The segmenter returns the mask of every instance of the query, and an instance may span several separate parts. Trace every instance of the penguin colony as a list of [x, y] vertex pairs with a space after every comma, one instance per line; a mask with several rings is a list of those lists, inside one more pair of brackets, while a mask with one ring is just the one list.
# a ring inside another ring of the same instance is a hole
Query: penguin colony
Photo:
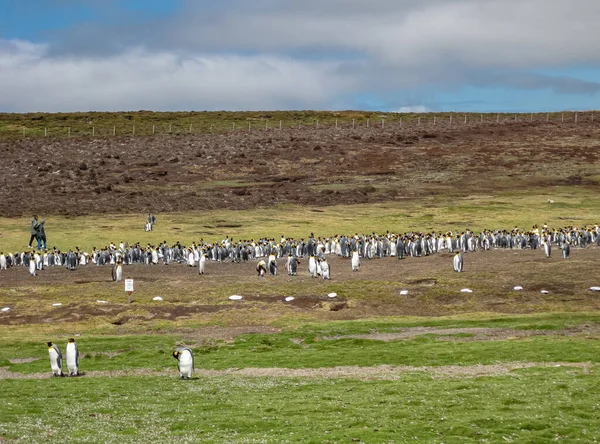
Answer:
[[[204, 274], [206, 260], [240, 262], [258, 259], [256, 270], [259, 276], [271, 275], [276, 276], [278, 271], [277, 260], [287, 256], [286, 269], [288, 275], [296, 276], [301, 259], [308, 256], [308, 271], [311, 277], [330, 278], [330, 269], [325, 255], [334, 254], [343, 257], [350, 257], [352, 270], [358, 272], [361, 258], [370, 259], [388, 257], [419, 257], [446, 251], [454, 254], [453, 269], [457, 272], [463, 272], [463, 253], [496, 249], [537, 249], [542, 246], [546, 257], [551, 257], [552, 244], [560, 248], [564, 259], [569, 259], [571, 247], [585, 248], [590, 245], [600, 246], [600, 226], [581, 228], [569, 227], [561, 229], [549, 229], [545, 224], [541, 231], [535, 224], [530, 231], [522, 231], [516, 227], [511, 230], [485, 230], [477, 234], [468, 229], [460, 233], [446, 232], [392, 234], [388, 232], [384, 235], [337, 235], [325, 238], [315, 237], [313, 233], [306, 239], [295, 240], [282, 236], [280, 242], [265, 238], [258, 241], [251, 240], [234, 242], [227, 237], [219, 243], [210, 244], [202, 240], [186, 248], [178, 242], [170, 246], [165, 242], [157, 246], [148, 245], [143, 249], [138, 243], [132, 246], [122, 243], [117, 248], [114, 244], [100, 249], [94, 248], [91, 257], [77, 248], [66, 253], [55, 250], [41, 254], [35, 251], [4, 255], [0, 252], [0, 271], [15, 266], [25, 266], [34, 277], [37, 271], [49, 266], [64, 266], [71, 271], [90, 262], [98, 266], [112, 265], [112, 276], [115, 281], [122, 280], [122, 266], [138, 263], [149, 265], [161, 262], [166, 265], [177, 263], [199, 268], [199, 274]], [[180, 379], [191, 379], [194, 371], [194, 359], [192, 350], [187, 347], [179, 347], [172, 354], [177, 361]], [[79, 376], [79, 352], [75, 340], [70, 338], [66, 347], [66, 357], [69, 376]], [[64, 376], [62, 353], [55, 343], [47, 342], [52, 376]]]
[[131, 245], [121, 242], [118, 246], [112, 243], [102, 248], [93, 248], [91, 255], [77, 248], [63, 252], [55, 248], [47, 252], [28, 251], [5, 254], [0, 251], [0, 271], [11, 267], [24, 266], [32, 276], [47, 267], [62, 266], [70, 270], [91, 264], [98, 266], [111, 265], [113, 281], [122, 281], [123, 266], [135, 264], [157, 265], [184, 264], [197, 269], [199, 274], [205, 274], [206, 261], [221, 262], [231, 261], [236, 262], [258, 261], [256, 269], [258, 276], [276, 276], [278, 272], [278, 260], [286, 258], [285, 270], [289, 276], [296, 276], [301, 263], [306, 257], [308, 273], [312, 277], [330, 279], [332, 274], [326, 256], [332, 254], [350, 259], [352, 271], [359, 271], [361, 259], [421, 257], [441, 252], [458, 253], [453, 260], [453, 268], [458, 272], [464, 271], [462, 253], [498, 249], [542, 249], [547, 257], [551, 257], [552, 247], [559, 248], [564, 259], [568, 259], [572, 248], [585, 248], [590, 245], [600, 246], [600, 225], [581, 228], [571, 227], [550, 230], [545, 224], [541, 229], [536, 225], [526, 232], [516, 227], [510, 230], [486, 230], [476, 233], [468, 229], [460, 233], [451, 231], [423, 233], [410, 232], [401, 234], [373, 234], [336, 235], [329, 237], [317, 237], [313, 233], [306, 239], [295, 239], [282, 236], [279, 241], [269, 238], [235, 241], [227, 237], [219, 242], [209, 243], [202, 239], [187, 246], [177, 242], [170, 245], [165, 241], [158, 245], [142, 246], [138, 243]]

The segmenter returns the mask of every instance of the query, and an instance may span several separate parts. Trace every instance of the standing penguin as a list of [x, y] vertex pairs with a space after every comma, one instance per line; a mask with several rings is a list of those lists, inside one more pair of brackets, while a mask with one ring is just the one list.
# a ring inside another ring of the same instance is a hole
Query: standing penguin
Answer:
[[328, 263], [325, 258], [321, 260], [321, 268], [322, 278], [325, 279], [329, 280], [330, 278], [330, 268]]
[[77, 345], [73, 337], [68, 340], [66, 348], [66, 355], [67, 367], [69, 372], [69, 376], [79, 376], [79, 354]]
[[202, 253], [199, 258], [198, 265], [199, 263], [199, 274], [202, 275], [205, 273], [205, 269], [206, 259], [208, 255], [204, 253]]
[[268, 258], [268, 265], [269, 271], [271, 275], [277, 275], [277, 264], [275, 255], [272, 253], [271, 253]]
[[31, 257], [28, 264], [29, 268], [29, 271], [31, 276], [36, 276], [36, 265], [35, 261], [32, 256], [32, 259]]
[[180, 375], [180, 379], [191, 379], [194, 369], [194, 360], [193, 353], [191, 349], [187, 347], [181, 347], [176, 349], [173, 353], [173, 357], [178, 360], [178, 368]]
[[562, 255], [564, 259], [569, 259], [570, 255], [570, 246], [568, 242], [564, 242], [562, 248]]
[[314, 255], [311, 255], [309, 259], [308, 265], [308, 269], [310, 276], [314, 278], [317, 277], [317, 264]]
[[551, 257], [551, 242], [550, 237], [547, 237], [544, 243], [544, 249], [546, 257], [549, 258]]
[[122, 269], [122, 261], [119, 256], [118, 256], [114, 266], [113, 265], [112, 273], [112, 277], [113, 281], [120, 282], [122, 279], [123, 272]]
[[454, 271], [458, 272], [462, 272], [463, 270], [463, 259], [462, 254], [459, 249], [455, 255], [453, 261], [453, 267]]
[[52, 373], [53, 376], [63, 376], [62, 371], [62, 355], [58, 347], [52, 342], [47, 342]]
[[352, 267], [352, 271], [358, 271], [360, 265], [360, 261], [358, 252], [355, 248], [352, 253], [351, 263]]

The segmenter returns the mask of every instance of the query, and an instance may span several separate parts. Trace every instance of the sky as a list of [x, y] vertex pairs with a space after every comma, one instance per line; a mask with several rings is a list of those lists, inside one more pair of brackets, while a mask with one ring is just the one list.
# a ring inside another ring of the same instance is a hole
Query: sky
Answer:
[[360, 109], [399, 112], [534, 112], [600, 109], [600, 0], [587, 0], [217, 0], [0, 0], [0, 112], [9, 112], [265, 110], [309, 109], [320, 110]]

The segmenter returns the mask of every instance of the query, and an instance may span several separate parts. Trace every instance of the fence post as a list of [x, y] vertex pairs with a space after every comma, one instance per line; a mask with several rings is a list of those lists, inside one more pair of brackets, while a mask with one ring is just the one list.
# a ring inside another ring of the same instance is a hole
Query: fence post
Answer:
[[546, 123], [547, 122], [549, 122], [549, 113], [547, 113]]
[[268, 130], [268, 120], [266, 120], [265, 123], [265, 129]]
[[421, 118], [419, 115], [418, 120], [418, 126], [422, 125], [421, 124]]
[[515, 113], [514, 117], [514, 121], [517, 122], [517, 114]]
[[251, 130], [251, 122], [248, 122], [248, 131], [250, 134]]
[[499, 113], [497, 113], [497, 116], [496, 123], [499, 123]]
[[338, 126], [338, 119], [336, 119], [335, 122], [335, 127], [337, 130]]
[[366, 125], [368, 129], [369, 126], [369, 120], [371, 119], [367, 119]]
[[95, 134], [95, 127], [92, 127], [92, 135], [94, 138]]
[[533, 113], [531, 113], [530, 116], [530, 122], [533, 122]]
[[169, 133], [172, 133], [172, 123], [170, 123], [169, 126]]
[[302, 128], [301, 127], [301, 121], [299, 121], [298, 125], [298, 129]]
[[155, 125], [153, 125], [152, 128], [152, 135], [155, 135]]
[[279, 125], [279, 129], [282, 130], [282, 120], [280, 120]]
[[135, 136], [135, 124], [133, 124], [132, 131], [132, 135]]
[[352, 127], [354, 130], [355, 126], [355, 119], [352, 119]]
[[384, 128], [384, 124], [385, 120], [383, 119], [382, 118], [381, 125], [382, 130]]
[[45, 127], [44, 131], [44, 135], [47, 136], [47, 127]]
[[575, 123], [578, 123], [578, 113], [576, 112], [574, 117]]
[[467, 122], [467, 116], [465, 113], [464, 120], [464, 124], [468, 123]]
[[235, 131], [235, 122], [233, 122], [232, 125], [232, 131]]
[[594, 113], [592, 110], [591, 115], [591, 122], [593, 122], [594, 118]]
[[68, 128], [68, 135], [69, 139], [71, 135], [71, 130], [69, 126]]
[[433, 125], [436, 125], [436, 116], [434, 116], [433, 119]]
[[452, 113], [450, 116], [449, 122], [450, 120], [450, 125], [452, 125]]
[[316, 128], [319, 129], [319, 121], [317, 118], [316, 123]]
[[25, 137], [25, 128], [23, 128], [23, 137]]
[[213, 131], [213, 125], [211, 122], [210, 127], [210, 133], [214, 132]]
[[192, 123], [190, 123], [189, 129], [189, 133], [192, 133]]
[[561, 121], [564, 122], [564, 111], [561, 115]]
[[113, 126], [113, 136], [116, 136], [116, 126]]

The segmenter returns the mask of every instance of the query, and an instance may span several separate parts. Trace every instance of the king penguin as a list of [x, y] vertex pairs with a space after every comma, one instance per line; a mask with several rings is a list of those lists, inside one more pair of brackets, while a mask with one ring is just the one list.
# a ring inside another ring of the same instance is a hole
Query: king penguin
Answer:
[[173, 352], [173, 357], [178, 360], [178, 368], [180, 375], [180, 379], [191, 379], [194, 369], [194, 360], [193, 353], [191, 349], [187, 347], [180, 347]]
[[63, 376], [62, 371], [62, 355], [58, 347], [52, 342], [47, 342], [52, 373], [53, 376]]
[[352, 267], [352, 271], [358, 271], [360, 265], [360, 261], [358, 252], [355, 248], [352, 253], [351, 263]]
[[34, 259], [32, 257], [29, 262], [29, 271], [31, 276], [36, 276], [36, 264]]
[[562, 255], [564, 259], [569, 259], [570, 255], [570, 245], [568, 242], [564, 242], [562, 248]]
[[454, 271], [458, 272], [462, 272], [463, 270], [463, 259], [462, 254], [459, 249], [455, 255], [453, 261], [453, 267]]
[[201, 275], [205, 274], [205, 270], [206, 258], [209, 256], [205, 253], [202, 253], [199, 258], [199, 262], [198, 260], [199, 266], [199, 274]]
[[317, 267], [316, 260], [314, 256], [315, 255], [311, 255], [308, 262], [308, 270], [311, 277], [316, 278], [317, 276]]
[[329, 280], [330, 278], [330, 268], [328, 263], [325, 258], [321, 260], [321, 268], [322, 278], [325, 279]]
[[120, 255], [119, 255], [112, 270], [112, 277], [113, 281], [120, 282], [122, 279], [123, 272], [122, 269], [122, 261]]
[[546, 257], [549, 258], [551, 257], [551, 242], [550, 237], [547, 237], [544, 244], [544, 249]]
[[73, 337], [68, 340], [66, 348], [66, 355], [67, 367], [69, 372], [69, 376], [79, 376], [79, 354], [77, 345]]

